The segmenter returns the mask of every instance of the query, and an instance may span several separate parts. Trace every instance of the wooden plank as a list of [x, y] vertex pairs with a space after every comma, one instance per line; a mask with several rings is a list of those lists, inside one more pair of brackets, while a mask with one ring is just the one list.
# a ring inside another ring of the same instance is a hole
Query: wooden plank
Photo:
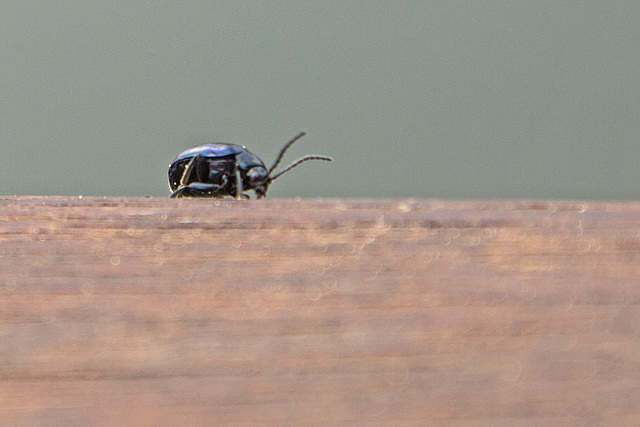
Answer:
[[640, 202], [373, 200], [269, 200], [255, 201], [134, 198], [0, 197], [0, 424], [190, 425], [217, 422], [253, 424], [264, 423], [501, 424], [640, 424]]

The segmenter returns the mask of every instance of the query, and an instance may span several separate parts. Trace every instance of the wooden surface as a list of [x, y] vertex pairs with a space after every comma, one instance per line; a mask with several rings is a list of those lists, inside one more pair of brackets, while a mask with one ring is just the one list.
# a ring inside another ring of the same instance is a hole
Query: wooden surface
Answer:
[[306, 423], [508, 425], [640, 425], [640, 203], [615, 203], [528, 201], [348, 200], [269, 200], [257, 201], [128, 198], [0, 197], [0, 425], [194, 425], [224, 422], [250, 425]]

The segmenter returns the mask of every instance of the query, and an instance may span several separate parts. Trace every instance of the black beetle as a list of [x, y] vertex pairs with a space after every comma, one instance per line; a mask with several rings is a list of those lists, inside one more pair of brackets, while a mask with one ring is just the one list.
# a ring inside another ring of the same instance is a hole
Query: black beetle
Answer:
[[308, 160], [319, 160], [332, 161], [331, 157], [315, 155], [307, 155], [297, 160], [275, 175], [271, 174], [279, 164], [283, 156], [290, 146], [307, 133], [301, 131], [281, 149], [273, 166], [267, 170], [263, 161], [242, 146], [224, 143], [217, 143], [200, 145], [187, 150], [179, 154], [170, 165], [168, 173], [170, 186], [172, 193], [170, 197], [207, 197], [220, 198], [226, 196], [230, 196], [238, 198], [249, 198], [243, 191], [254, 190], [258, 199], [265, 197], [268, 187], [272, 181], [291, 169]]

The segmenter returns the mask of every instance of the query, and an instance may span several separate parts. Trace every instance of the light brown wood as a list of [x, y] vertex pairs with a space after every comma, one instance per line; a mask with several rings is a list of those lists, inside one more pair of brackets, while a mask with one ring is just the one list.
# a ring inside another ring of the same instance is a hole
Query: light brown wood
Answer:
[[37, 197], [0, 197], [0, 425], [193, 425], [225, 422], [246, 424], [323, 423], [508, 425], [519, 424], [640, 424], [640, 204], [635, 202], [372, 200], [265, 200], [259, 201], [120, 198]]

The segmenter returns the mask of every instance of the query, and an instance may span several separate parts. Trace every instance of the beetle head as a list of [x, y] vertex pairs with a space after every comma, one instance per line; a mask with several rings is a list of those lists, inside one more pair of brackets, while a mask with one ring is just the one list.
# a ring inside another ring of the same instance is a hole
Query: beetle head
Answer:
[[261, 167], [256, 167], [247, 173], [248, 177], [253, 184], [257, 198], [263, 198], [266, 194], [268, 187], [275, 179], [304, 162], [311, 160], [333, 161], [332, 157], [316, 155], [306, 155], [290, 164], [286, 168], [274, 175], [273, 174], [274, 170], [280, 163], [286, 151], [296, 142], [306, 134], [306, 132], [302, 131], [289, 141], [285, 145], [280, 151], [273, 165], [268, 171]]
[[260, 166], [255, 166], [249, 170], [246, 174], [246, 179], [248, 182], [248, 187], [253, 189], [256, 195], [256, 198], [261, 199], [266, 195], [267, 189], [270, 182], [269, 177], [269, 173], [264, 167]]

